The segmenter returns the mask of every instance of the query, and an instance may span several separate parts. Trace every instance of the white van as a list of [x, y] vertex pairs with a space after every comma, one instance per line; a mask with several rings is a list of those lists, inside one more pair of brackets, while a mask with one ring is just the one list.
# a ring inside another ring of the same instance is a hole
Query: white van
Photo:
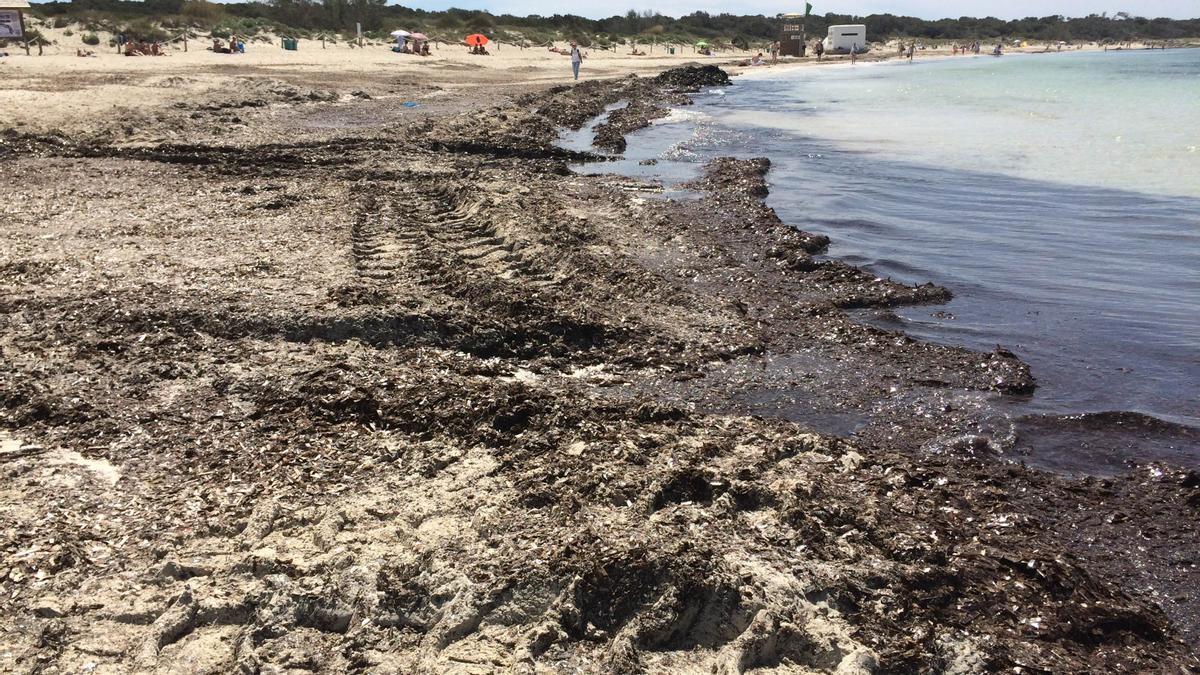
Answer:
[[826, 53], [835, 54], [849, 54], [852, 50], [861, 53], [867, 52], [866, 25], [859, 25], [833, 25], [828, 28], [828, 35], [823, 42]]

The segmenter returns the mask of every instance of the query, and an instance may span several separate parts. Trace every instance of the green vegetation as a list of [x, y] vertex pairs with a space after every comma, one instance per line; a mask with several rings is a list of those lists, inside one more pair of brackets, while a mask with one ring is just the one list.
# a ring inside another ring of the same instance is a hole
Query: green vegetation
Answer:
[[[586, 45], [604, 46], [647, 42], [691, 43], [703, 39], [716, 46], [761, 44], [777, 39], [782, 20], [775, 17], [697, 12], [678, 18], [631, 10], [623, 15], [594, 20], [572, 15], [522, 17], [459, 9], [436, 12], [385, 4], [385, 0], [277, 0], [223, 4], [200, 0], [80, 0], [35, 5], [35, 13], [52, 18], [57, 28], [79, 21], [88, 31], [105, 30], [112, 32], [154, 31], [151, 21], [168, 29], [200, 28], [222, 34], [253, 35], [265, 31], [304, 37], [331, 33], [352, 34], [357, 21], [366, 33], [380, 37], [397, 27], [455, 40], [468, 33], [481, 32], [501, 41], [543, 44], [552, 40], [575, 39]], [[810, 35], [823, 35], [830, 24], [866, 23], [869, 36], [875, 41], [898, 37], [935, 41], [1013, 38], [1037, 40], [1094, 41], [1165, 40], [1200, 36], [1200, 19], [1180, 20], [1136, 17], [1123, 12], [1113, 16], [1095, 15], [1078, 18], [1052, 16], [1006, 21], [994, 18], [962, 18], [931, 21], [888, 14], [861, 16], [830, 14], [808, 17], [806, 27]], [[151, 35], [139, 32], [139, 38], [151, 39]]]
[[87, 45], [92, 46], [100, 45], [100, 38], [94, 33], [85, 33], [81, 38], [82, 42]]

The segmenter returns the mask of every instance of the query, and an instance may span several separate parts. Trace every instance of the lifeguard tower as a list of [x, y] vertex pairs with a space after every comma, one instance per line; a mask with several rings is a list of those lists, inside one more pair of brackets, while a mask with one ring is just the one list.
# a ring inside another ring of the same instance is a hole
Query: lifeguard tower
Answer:
[[805, 37], [804, 23], [805, 15], [800, 13], [788, 13], [780, 16], [783, 22], [779, 40], [780, 48], [780, 56], [804, 56], [806, 35]]

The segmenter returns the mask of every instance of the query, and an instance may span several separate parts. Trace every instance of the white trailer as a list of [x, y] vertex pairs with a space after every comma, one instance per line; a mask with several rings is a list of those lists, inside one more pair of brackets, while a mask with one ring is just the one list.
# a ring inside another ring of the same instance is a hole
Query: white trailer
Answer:
[[866, 25], [833, 25], [828, 28], [828, 36], [824, 39], [823, 44], [826, 53], [837, 54], [847, 54], [853, 51], [860, 53], [867, 52]]

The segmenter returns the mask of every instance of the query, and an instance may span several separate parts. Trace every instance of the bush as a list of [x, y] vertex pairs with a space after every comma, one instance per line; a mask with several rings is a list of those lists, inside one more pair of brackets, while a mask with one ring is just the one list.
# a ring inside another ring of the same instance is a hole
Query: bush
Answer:
[[124, 27], [120, 32], [125, 34], [128, 38], [150, 42], [162, 42], [170, 39], [171, 35], [155, 25], [148, 19], [143, 19]]
[[68, 29], [63, 31], [63, 35], [66, 37], [70, 37], [70, 36], [74, 35], [74, 31]]
[[71, 24], [71, 21], [67, 17], [59, 16], [54, 19], [53, 23], [53, 27], [57, 29], [65, 28]]
[[438, 16], [435, 20], [434, 23], [438, 28], [446, 30], [459, 30], [461, 25], [458, 19], [452, 14], [447, 13]]
[[97, 46], [100, 42], [100, 38], [94, 33], [85, 33], [81, 38], [82, 42], [87, 45], [92, 46]]
[[205, 0], [186, 0], [180, 10], [180, 14], [183, 16], [203, 24], [211, 24], [217, 22], [222, 16], [222, 10], [217, 4], [208, 2]]

